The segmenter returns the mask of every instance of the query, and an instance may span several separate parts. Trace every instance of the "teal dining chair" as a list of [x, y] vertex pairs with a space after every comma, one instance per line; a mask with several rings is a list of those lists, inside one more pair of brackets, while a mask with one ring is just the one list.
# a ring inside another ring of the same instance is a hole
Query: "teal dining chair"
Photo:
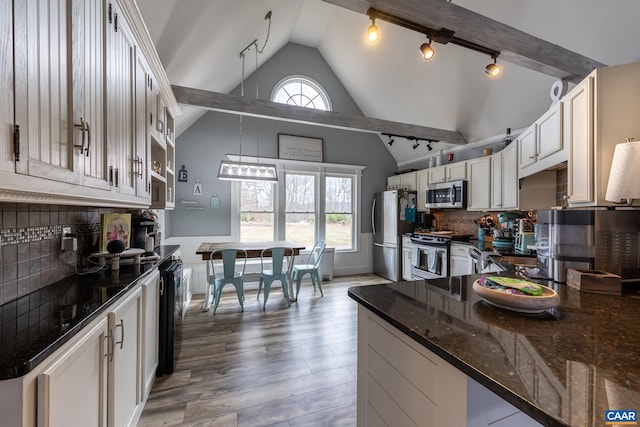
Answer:
[[[243, 249], [221, 249], [212, 252], [210, 258], [210, 267], [211, 275], [208, 281], [208, 286], [213, 287], [214, 309], [212, 314], [215, 314], [219, 304], [223, 287], [227, 284], [231, 284], [235, 287], [238, 300], [243, 312], [244, 292], [243, 281], [247, 258], [247, 251]], [[214, 256], [220, 254], [222, 261], [222, 271], [216, 272]], [[237, 270], [237, 261], [241, 261], [239, 267]]]
[[[261, 250], [261, 272], [259, 276], [259, 285], [257, 298], [259, 299], [261, 290], [264, 288], [263, 310], [265, 310], [272, 283], [277, 280], [280, 281], [286, 301], [290, 306], [290, 299], [288, 289], [288, 269], [291, 264], [293, 253], [292, 248], [286, 247], [274, 247]], [[270, 257], [271, 259], [271, 268], [269, 269], [267, 264]]]
[[309, 274], [315, 291], [316, 283], [323, 297], [323, 293], [321, 285], [321, 278], [319, 275], [319, 267], [326, 245], [325, 241], [320, 240], [315, 243], [304, 264], [294, 265], [291, 279], [296, 281], [296, 300], [300, 289], [302, 280], [305, 275]]

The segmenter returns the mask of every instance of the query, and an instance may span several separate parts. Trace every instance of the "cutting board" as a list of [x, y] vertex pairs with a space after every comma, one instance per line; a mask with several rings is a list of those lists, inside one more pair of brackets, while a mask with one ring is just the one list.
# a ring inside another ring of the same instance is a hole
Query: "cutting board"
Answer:
[[597, 270], [587, 270], [567, 269], [567, 285], [583, 292], [606, 294], [621, 295], [622, 292], [621, 277], [617, 275], [603, 271]]

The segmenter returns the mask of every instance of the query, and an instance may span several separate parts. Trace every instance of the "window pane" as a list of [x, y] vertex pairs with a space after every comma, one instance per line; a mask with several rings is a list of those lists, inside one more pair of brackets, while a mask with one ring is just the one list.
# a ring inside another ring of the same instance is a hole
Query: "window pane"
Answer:
[[337, 249], [351, 249], [352, 247], [353, 236], [352, 215], [350, 214], [326, 214], [325, 235], [326, 233], [325, 239], [327, 246], [334, 247]]
[[352, 213], [352, 179], [347, 177], [326, 177], [325, 208], [325, 213]]
[[286, 213], [299, 212], [315, 212], [315, 177], [310, 175], [302, 175], [286, 174]]
[[286, 217], [285, 235], [287, 240], [297, 243], [303, 244], [309, 251], [313, 246], [316, 240], [315, 235], [315, 214], [287, 214]]
[[273, 197], [274, 185], [270, 183], [253, 181], [242, 181], [241, 186], [241, 211], [268, 212], [273, 212]]
[[271, 213], [259, 213], [243, 212], [241, 213], [240, 230], [240, 241], [247, 242], [274, 241], [274, 215]]

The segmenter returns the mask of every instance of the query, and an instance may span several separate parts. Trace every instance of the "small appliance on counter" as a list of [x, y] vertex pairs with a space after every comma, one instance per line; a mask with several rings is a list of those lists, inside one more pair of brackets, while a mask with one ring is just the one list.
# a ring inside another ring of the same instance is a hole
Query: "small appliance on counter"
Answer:
[[621, 276], [623, 282], [640, 282], [640, 210], [617, 210], [594, 209], [590, 210], [539, 210], [537, 225], [537, 255], [538, 265], [534, 272], [558, 282], [567, 282], [567, 269], [586, 270], [600, 270]]
[[132, 234], [131, 247], [136, 248], [144, 249], [147, 255], [154, 251], [154, 249], [160, 245], [159, 226], [156, 215], [144, 211], [141, 215], [133, 215], [131, 221]]
[[533, 231], [534, 227], [533, 222], [528, 218], [521, 218], [517, 220], [518, 228], [515, 238], [514, 251], [518, 254], [524, 255], [528, 255], [532, 254], [535, 247], [535, 236]]

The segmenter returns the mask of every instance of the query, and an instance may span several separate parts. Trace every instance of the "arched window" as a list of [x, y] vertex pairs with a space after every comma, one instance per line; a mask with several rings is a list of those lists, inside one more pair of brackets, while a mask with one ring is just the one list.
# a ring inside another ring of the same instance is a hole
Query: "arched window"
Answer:
[[331, 107], [330, 101], [326, 92], [319, 84], [307, 77], [301, 76], [289, 76], [279, 82], [275, 87], [272, 93], [271, 101], [280, 103], [299, 106], [321, 110], [330, 111]]

